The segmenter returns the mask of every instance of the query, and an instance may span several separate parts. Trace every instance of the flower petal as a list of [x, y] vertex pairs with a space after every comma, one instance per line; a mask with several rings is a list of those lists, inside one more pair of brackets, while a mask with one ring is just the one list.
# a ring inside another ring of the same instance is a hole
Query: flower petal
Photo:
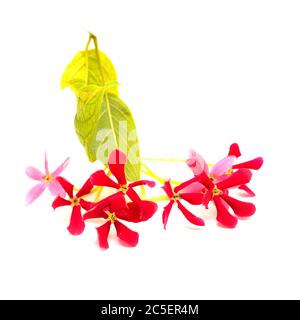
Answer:
[[118, 184], [108, 177], [104, 171], [103, 170], [99, 170], [91, 175], [90, 178], [91, 183], [95, 186], [105, 186], [114, 188], [118, 189], [119, 188], [119, 184]]
[[50, 175], [54, 178], [60, 175], [63, 171], [68, 165], [70, 161], [70, 158], [67, 158], [55, 171]]
[[162, 218], [163, 223], [164, 227], [165, 230], [166, 228], [166, 227], [170, 213], [174, 203], [174, 200], [171, 200], [164, 208]]
[[92, 209], [95, 205], [95, 203], [94, 202], [90, 202], [83, 199], [80, 199], [80, 205], [83, 209], [88, 211], [88, 210]]
[[63, 198], [59, 196], [58, 195], [54, 201], [53, 201], [52, 205], [53, 209], [55, 209], [62, 206], [67, 206], [71, 205], [71, 202], [70, 201]]
[[156, 184], [155, 181], [147, 180], [140, 180], [129, 184], [128, 186], [131, 188], [138, 186], [145, 185], [146, 185], [152, 188], [155, 187]]
[[193, 171], [194, 175], [199, 175], [203, 172], [208, 173], [208, 166], [206, 162], [202, 156], [192, 149], [190, 151], [190, 156], [188, 160], [186, 162], [190, 169]]
[[70, 198], [73, 198], [73, 192], [74, 186], [68, 181], [64, 178], [62, 177], [56, 177], [56, 180], [59, 182], [62, 187], [66, 192]]
[[245, 191], [249, 197], [254, 197], [256, 195], [252, 189], [251, 189], [246, 185], [241, 185], [237, 188], [244, 191]]
[[240, 153], [239, 145], [237, 143], [233, 143], [232, 145], [231, 143], [231, 147], [230, 145], [228, 156], [235, 156], [237, 158], [241, 156], [241, 151]]
[[32, 167], [27, 167], [25, 173], [26, 171], [27, 176], [32, 179], [34, 180], [41, 181], [42, 181], [44, 176], [45, 176], [41, 171], [36, 168]]
[[209, 190], [212, 190], [214, 188], [214, 184], [210, 178], [209, 178], [207, 174], [203, 172], [200, 176], [197, 177], [199, 182], [203, 185]]
[[129, 188], [126, 193], [126, 195], [132, 200], [130, 201], [136, 202], [137, 202], [137, 203], [141, 201], [140, 197], [139, 196], [134, 190], [133, 188]]
[[128, 211], [128, 208], [125, 197], [123, 193], [119, 193], [118, 195], [112, 198], [110, 205], [110, 212], [114, 212], [118, 218], [118, 214], [120, 213], [120, 214], [124, 211]]
[[157, 210], [158, 209], [158, 205], [154, 202], [145, 200], [143, 200], [138, 203], [134, 202], [130, 202], [127, 204], [129, 209], [126, 213], [125, 211], [121, 214], [122, 215], [118, 214], [118, 218], [129, 222], [133, 222], [136, 223], [146, 221], [152, 217]]
[[255, 205], [249, 202], [244, 202], [233, 198], [227, 195], [223, 194], [221, 197], [223, 200], [227, 202], [237, 216], [242, 217], [248, 217], [254, 214], [256, 210], [256, 209]]
[[[181, 190], [179, 194], [181, 198], [190, 203], [191, 204], [197, 205], [202, 204], [203, 196], [203, 192], [205, 189], [205, 187], [201, 184], [198, 182], [194, 182]], [[176, 191], [177, 186], [174, 190], [176, 193]]]
[[60, 195], [61, 197], [65, 197], [66, 194], [60, 183], [55, 179], [53, 179], [48, 185], [49, 190], [50, 192], [53, 196], [57, 196]]
[[246, 169], [239, 169], [239, 170], [230, 175], [229, 176], [227, 179], [221, 181], [216, 184], [217, 187], [222, 190], [238, 186], [243, 184], [247, 184], [251, 179], [252, 178], [252, 174], [250, 170]]
[[90, 179], [88, 179], [81, 188], [76, 194], [76, 198], [77, 196], [78, 198], [83, 196], [89, 194], [93, 188], [93, 184], [91, 183]]
[[31, 189], [29, 190], [26, 196], [26, 205], [28, 205], [35, 201], [44, 191], [46, 189], [46, 185], [43, 183], [39, 183]]
[[98, 239], [100, 248], [104, 249], [108, 249], [109, 248], [108, 241], [108, 237], [111, 225], [111, 222], [109, 221], [107, 222], [101, 226], [97, 228], [96, 229], [98, 235]]
[[117, 220], [117, 221], [114, 222], [114, 225], [116, 229], [118, 238], [125, 242], [129, 245], [134, 247], [135, 246], [138, 244], [139, 236], [140, 235], [136, 232], [131, 230], [122, 223]]
[[229, 156], [219, 161], [211, 168], [210, 173], [214, 178], [222, 177], [226, 172], [227, 170], [232, 169], [232, 167], [236, 158], [235, 156]]
[[83, 220], [93, 219], [104, 218], [106, 219], [108, 217], [107, 213], [103, 210], [102, 206], [96, 205], [96, 206], [87, 211], [83, 216]]
[[228, 228], [234, 228], [236, 225], [238, 221], [237, 218], [230, 214], [229, 212], [223, 203], [222, 199], [218, 196], [216, 197], [214, 197], [214, 202], [216, 206], [217, 212], [217, 217], [216, 219], [219, 223]]
[[174, 196], [174, 193], [170, 183], [170, 180], [169, 180], [167, 181], [166, 181], [162, 187], [162, 188], [170, 199], [171, 198]]
[[50, 172], [49, 171], [48, 161], [47, 152], [45, 152], [45, 160], [44, 158], [45, 171], [46, 175], [49, 175]]
[[179, 209], [183, 214], [187, 220], [191, 223], [195, 225], [202, 226], [206, 225], [205, 224], [203, 220], [199, 217], [198, 217], [193, 214], [182, 205], [180, 201], [177, 201], [177, 205]]
[[75, 205], [77, 206], [74, 206], [72, 212], [69, 226], [67, 228], [72, 235], [79, 235], [83, 232], [85, 228], [85, 224], [82, 217], [81, 211], [81, 207], [79, 205]]
[[186, 181], [175, 187], [174, 190], [175, 193], [179, 193], [181, 190], [185, 189], [191, 185], [191, 184], [195, 184], [194, 183], [199, 181], [199, 177], [193, 177], [193, 178]]
[[117, 149], [110, 153], [109, 159], [108, 161], [108, 165], [111, 172], [116, 178], [119, 183], [119, 184], [123, 185], [127, 184], [127, 181], [125, 176], [125, 172], [126, 156], [124, 153]]
[[258, 158], [253, 159], [249, 161], [237, 164], [233, 166], [233, 170], [234, 169], [244, 168], [256, 170], [260, 169], [263, 164], [264, 161], [262, 157], [258, 157]]

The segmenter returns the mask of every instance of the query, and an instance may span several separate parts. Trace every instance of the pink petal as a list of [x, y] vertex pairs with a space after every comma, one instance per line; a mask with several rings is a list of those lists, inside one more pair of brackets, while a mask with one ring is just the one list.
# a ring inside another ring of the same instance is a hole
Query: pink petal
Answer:
[[54, 201], [53, 201], [52, 205], [53, 209], [55, 209], [59, 207], [66, 206], [72, 205], [71, 204], [71, 202], [70, 201], [63, 198], [59, 196], [58, 195]]
[[98, 239], [100, 248], [104, 249], [108, 249], [109, 248], [108, 241], [108, 237], [111, 225], [111, 222], [109, 221], [107, 222], [101, 226], [97, 228], [96, 229], [98, 235]]
[[[181, 198], [190, 203], [191, 204], [197, 205], [202, 204], [203, 198], [203, 192], [205, 188], [203, 185], [198, 182], [194, 182], [181, 190], [179, 194]], [[174, 190], [176, 193], [176, 188]]]
[[237, 218], [230, 214], [228, 210], [224, 204], [222, 199], [218, 196], [216, 197], [214, 197], [214, 202], [216, 206], [217, 212], [217, 218], [216, 218], [219, 223], [228, 228], [234, 228], [236, 225], [238, 221]]
[[55, 171], [51, 174], [53, 178], [54, 178], [60, 175], [63, 171], [68, 165], [70, 161], [70, 158], [67, 158]]
[[202, 226], [206, 225], [205, 224], [203, 220], [199, 217], [198, 217], [193, 214], [183, 206], [180, 202], [181, 201], [177, 201], [177, 204], [179, 209], [183, 214], [187, 220], [191, 223], [195, 225]]
[[241, 155], [240, 148], [239, 150], [239, 145], [236, 143], [234, 143], [230, 146], [228, 156], [236, 156], [234, 157], [239, 158]]
[[208, 166], [206, 162], [203, 157], [196, 152], [192, 149], [190, 151], [190, 156], [188, 160], [186, 162], [187, 164], [190, 168], [193, 171], [194, 175], [199, 175], [203, 172], [208, 173]]
[[255, 170], [259, 170], [263, 164], [263, 162], [264, 162], [262, 157], [258, 157], [258, 158], [253, 159], [249, 161], [234, 165], [233, 167], [234, 169], [245, 168]]
[[72, 212], [69, 226], [67, 228], [72, 235], [79, 235], [83, 232], [85, 228], [85, 224], [82, 217], [81, 212], [81, 208], [79, 205], [75, 205], [77, 206], [74, 206]]
[[56, 179], [53, 179], [48, 186], [50, 192], [53, 196], [57, 196], [60, 195], [61, 197], [65, 197], [66, 193], [60, 184]]
[[93, 188], [93, 184], [91, 182], [89, 178], [77, 193], [76, 196], [77, 198], [78, 196], [78, 198], [83, 196], [89, 194]]
[[162, 218], [163, 223], [164, 227], [165, 230], [166, 228], [166, 227], [170, 213], [174, 203], [174, 200], [171, 200], [164, 208]]
[[249, 197], [254, 197], [255, 195], [254, 191], [250, 189], [247, 185], [241, 185], [237, 188], [244, 191], [245, 191]]
[[71, 198], [73, 198], [73, 192], [74, 186], [68, 181], [64, 178], [62, 177], [56, 177], [56, 179], [69, 196]]
[[39, 183], [31, 189], [29, 190], [26, 196], [26, 205], [28, 205], [32, 203], [34, 201], [43, 193], [46, 188], [46, 185], [43, 183]]
[[49, 171], [48, 161], [47, 152], [45, 152], [45, 158], [44, 163], [45, 161], [44, 165], [45, 163], [45, 171], [46, 175], [49, 175], [50, 172]]
[[114, 188], [119, 189], [120, 186], [106, 175], [106, 174], [103, 170], [99, 170], [91, 175], [90, 179], [91, 183], [95, 186], [105, 186]]
[[218, 179], [218, 178], [223, 176], [227, 170], [232, 169], [232, 167], [236, 158], [235, 156], [229, 156], [219, 161], [211, 168], [210, 173], [213, 177]]
[[121, 151], [116, 149], [117, 150], [112, 151], [109, 157], [108, 164], [111, 172], [116, 178], [119, 183], [119, 184], [123, 185], [127, 184], [125, 173], [126, 155], [122, 152]]
[[118, 221], [116, 221], [115, 220], [114, 225], [116, 229], [118, 238], [125, 242], [129, 245], [133, 247], [137, 245], [138, 243], [139, 238], [139, 234], [136, 232], [131, 230], [122, 223]]
[[26, 171], [27, 176], [32, 179], [34, 180], [41, 181], [42, 181], [44, 176], [45, 176], [41, 171], [36, 168], [32, 167], [27, 167], [25, 173]]

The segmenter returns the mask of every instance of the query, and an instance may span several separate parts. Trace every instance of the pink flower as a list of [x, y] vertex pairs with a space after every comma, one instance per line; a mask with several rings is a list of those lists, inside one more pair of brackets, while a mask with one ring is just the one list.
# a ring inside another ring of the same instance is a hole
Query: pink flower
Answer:
[[45, 173], [42, 173], [39, 169], [32, 167], [27, 167], [26, 172], [28, 177], [34, 180], [39, 181], [39, 183], [29, 190], [26, 196], [26, 204], [28, 205], [35, 201], [45, 190], [47, 187], [50, 192], [54, 197], [59, 195], [63, 197], [65, 196], [65, 192], [59, 183], [56, 178], [60, 175], [67, 166], [69, 162], [69, 157], [56, 169], [51, 174], [49, 170], [48, 163], [47, 155], [45, 152]]
[[[195, 176], [202, 174], [203, 172], [208, 175], [210, 179], [211, 179], [216, 183], [228, 178], [228, 175], [233, 174], [234, 170], [241, 169], [259, 170], [263, 163], [263, 157], [258, 157], [249, 161], [243, 162], [244, 163], [235, 164], [236, 159], [240, 157], [241, 155], [238, 143], [233, 143], [230, 147], [227, 157], [223, 158], [210, 168], [206, 162], [203, 157], [193, 150], [190, 151], [190, 157], [186, 162], [193, 172]], [[238, 188], [245, 191], [249, 196], [255, 196], [255, 193], [246, 185], [239, 185]]]

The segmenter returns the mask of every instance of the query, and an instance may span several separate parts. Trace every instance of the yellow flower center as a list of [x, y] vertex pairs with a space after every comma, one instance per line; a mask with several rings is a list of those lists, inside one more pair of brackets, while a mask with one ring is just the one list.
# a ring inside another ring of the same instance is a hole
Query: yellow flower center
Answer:
[[43, 179], [46, 184], [50, 184], [52, 180], [53, 179], [51, 175], [50, 174], [45, 176], [44, 175]]
[[119, 190], [123, 192], [124, 193], [126, 193], [127, 192], [129, 188], [128, 189], [128, 185], [121, 185]]
[[71, 205], [71, 206], [75, 207], [73, 206], [79, 205], [80, 201], [80, 198], [79, 198], [73, 197], [75, 198], [70, 199]]
[[180, 200], [180, 198], [181, 198], [179, 194], [174, 194], [174, 196], [170, 199], [176, 201]]
[[209, 179], [212, 181], [214, 181], [214, 176], [212, 174], [208, 174]]
[[212, 192], [213, 194], [213, 196], [218, 196], [222, 194], [223, 192], [223, 191], [219, 189], [215, 186]]
[[229, 169], [224, 172], [226, 173], [224, 174], [229, 175], [233, 173], [233, 169]]
[[116, 215], [114, 214], [116, 213], [107, 212], [108, 216], [106, 220], [112, 222], [110, 223], [114, 223], [117, 219]]

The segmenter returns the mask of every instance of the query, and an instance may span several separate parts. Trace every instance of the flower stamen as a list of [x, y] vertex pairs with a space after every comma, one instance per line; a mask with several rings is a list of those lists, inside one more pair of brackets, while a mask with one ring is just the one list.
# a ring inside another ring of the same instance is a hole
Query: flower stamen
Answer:
[[215, 186], [213, 189], [212, 194], [213, 192], [213, 197], [221, 195], [223, 192], [223, 191], [219, 189]]
[[127, 192], [129, 188], [127, 184], [123, 185], [121, 185], [119, 190], [123, 192], [124, 193], [126, 193]]
[[117, 219], [116, 215], [114, 214], [116, 213], [107, 212], [108, 217], [107, 218], [106, 220], [112, 222], [110, 223], [114, 223]]
[[51, 183], [53, 178], [52, 177], [50, 174], [45, 176], [44, 175], [43, 179], [46, 184], [50, 184]]

